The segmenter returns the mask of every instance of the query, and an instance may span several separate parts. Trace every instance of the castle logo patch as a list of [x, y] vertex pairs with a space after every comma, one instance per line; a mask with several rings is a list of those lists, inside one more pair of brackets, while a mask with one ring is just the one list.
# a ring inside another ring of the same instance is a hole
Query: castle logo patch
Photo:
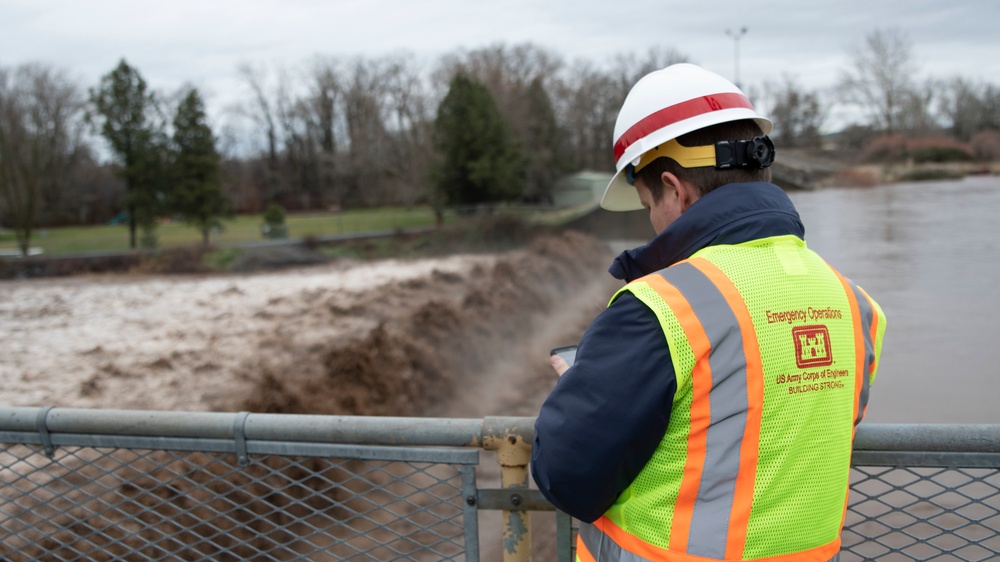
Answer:
[[827, 366], [831, 365], [833, 361], [828, 328], [822, 325], [796, 327], [792, 329], [792, 335], [794, 342], [796, 354], [796, 365], [800, 368]]

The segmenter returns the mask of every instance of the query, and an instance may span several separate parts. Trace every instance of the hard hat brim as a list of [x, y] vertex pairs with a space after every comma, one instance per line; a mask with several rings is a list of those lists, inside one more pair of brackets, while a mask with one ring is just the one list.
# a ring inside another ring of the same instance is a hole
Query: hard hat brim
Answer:
[[611, 211], [632, 211], [642, 209], [642, 205], [635, 187], [629, 184], [626, 180], [624, 170], [617, 172], [609, 183], [602, 198], [600, 205], [603, 209]]

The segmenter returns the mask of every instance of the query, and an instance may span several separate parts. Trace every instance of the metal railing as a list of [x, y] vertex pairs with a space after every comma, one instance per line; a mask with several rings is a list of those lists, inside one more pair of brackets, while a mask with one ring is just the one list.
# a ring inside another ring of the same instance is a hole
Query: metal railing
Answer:
[[[98, 410], [0, 407], [0, 517], [0, 558], [10, 560], [479, 560], [481, 540], [496, 541], [505, 561], [531, 560], [531, 512], [554, 510], [529, 484], [528, 467], [533, 418], [458, 419]], [[841, 560], [985, 560], [1000, 557], [1000, 426], [862, 425], [858, 432]], [[570, 517], [558, 513], [551, 534], [556, 537], [553, 553], [544, 559], [572, 560], [574, 529]], [[493, 451], [500, 468], [500, 488], [480, 487], [480, 450]], [[479, 516], [482, 510], [500, 511], [502, 529], [480, 529]]]
[[851, 490], [842, 538], [841, 562], [864, 560], [901, 560], [979, 561], [1000, 559], [1000, 429], [1000, 425], [862, 425], [858, 429], [854, 448]]

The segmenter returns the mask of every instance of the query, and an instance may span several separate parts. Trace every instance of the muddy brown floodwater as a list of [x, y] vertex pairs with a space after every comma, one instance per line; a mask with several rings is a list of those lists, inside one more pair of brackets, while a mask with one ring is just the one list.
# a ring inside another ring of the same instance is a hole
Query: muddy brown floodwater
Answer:
[[[536, 240], [524, 249], [496, 254], [343, 263], [252, 275], [166, 276], [109, 275], [1, 282], [0, 287], [0, 405], [90, 408], [454, 417], [533, 416], [556, 381], [547, 359], [548, 349], [576, 341], [619, 284], [605, 272], [613, 254], [604, 243], [583, 234], [571, 232]], [[483, 560], [499, 560], [499, 514], [484, 513], [481, 519]], [[487, 454], [480, 470], [480, 486], [498, 487], [498, 471]], [[536, 559], [546, 559], [545, 533], [537, 533]]]
[[996, 327], [1000, 312], [1000, 243], [997, 239], [997, 211], [1000, 207], [1000, 176], [971, 176], [960, 180], [894, 184], [868, 189], [828, 189], [790, 194], [806, 225], [806, 242], [840, 271], [857, 282], [879, 302], [885, 312], [887, 330], [879, 369], [865, 423], [927, 423], [994, 424], [1000, 422], [996, 404], [1000, 358]]
[[615, 286], [604, 272], [611, 256], [602, 243], [584, 235], [571, 233], [538, 240], [526, 249], [498, 254], [340, 263], [279, 272], [226, 276], [101, 276], [0, 282], [0, 402], [7, 405], [178, 410], [469, 416], [530, 414], [536, 404], [531, 391], [547, 391], [553, 382], [546, 359], [548, 347], [576, 341], [586, 324], [602, 309]]

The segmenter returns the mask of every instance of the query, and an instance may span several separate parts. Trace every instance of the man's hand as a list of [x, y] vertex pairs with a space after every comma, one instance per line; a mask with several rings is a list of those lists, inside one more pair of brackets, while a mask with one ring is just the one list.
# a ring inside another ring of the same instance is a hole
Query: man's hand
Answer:
[[562, 376], [562, 375], [569, 367], [568, 363], [561, 357], [557, 355], [550, 355], [550, 363], [553, 368], [558, 376]]

